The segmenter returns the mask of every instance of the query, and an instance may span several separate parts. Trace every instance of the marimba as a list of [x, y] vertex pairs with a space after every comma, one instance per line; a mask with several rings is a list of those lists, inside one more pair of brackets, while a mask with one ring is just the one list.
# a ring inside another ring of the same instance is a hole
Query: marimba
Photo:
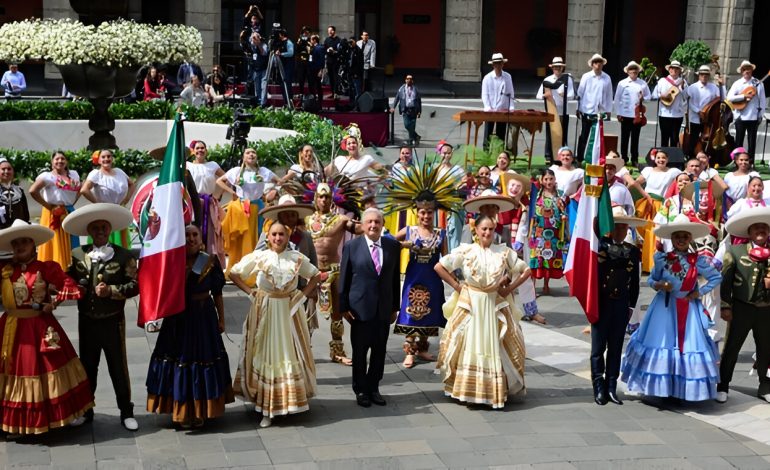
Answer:
[[[466, 137], [466, 147], [470, 144], [471, 130], [471, 126], [475, 124], [474, 141], [474, 152], [472, 158], [472, 164], [475, 164], [475, 148], [478, 142], [479, 127], [486, 122], [508, 123], [530, 131], [531, 139], [528, 154], [528, 169], [531, 169], [532, 149], [534, 145], [535, 132], [542, 131], [542, 124], [546, 122], [554, 122], [554, 116], [544, 111], [530, 110], [515, 110], [510, 112], [469, 110], [459, 112], [453, 115], [453, 120], [468, 123]], [[467, 167], [467, 152], [465, 158], [465, 164]], [[514, 163], [516, 160], [516, 155], [514, 155]]]

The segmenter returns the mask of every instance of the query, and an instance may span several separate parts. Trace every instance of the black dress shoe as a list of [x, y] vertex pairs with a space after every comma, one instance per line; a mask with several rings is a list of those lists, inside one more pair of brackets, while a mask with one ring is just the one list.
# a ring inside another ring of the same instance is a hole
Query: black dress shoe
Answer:
[[623, 405], [623, 401], [618, 397], [616, 389], [617, 385], [617, 379], [609, 379], [607, 382], [607, 387], [606, 398], [611, 402], [618, 405]]
[[598, 377], [593, 379], [593, 384], [594, 400], [596, 404], [601, 405], [606, 405], [608, 401], [606, 391], [605, 389], [606, 385], [605, 381], [603, 377]]
[[364, 407], [370, 407], [371, 405], [371, 401], [368, 395], [364, 393], [358, 393], [356, 396], [356, 400], [358, 405]]
[[379, 392], [374, 392], [372, 393], [371, 393], [369, 398], [370, 398], [371, 403], [373, 403], [379, 406], [384, 406], [386, 405], [386, 401]]

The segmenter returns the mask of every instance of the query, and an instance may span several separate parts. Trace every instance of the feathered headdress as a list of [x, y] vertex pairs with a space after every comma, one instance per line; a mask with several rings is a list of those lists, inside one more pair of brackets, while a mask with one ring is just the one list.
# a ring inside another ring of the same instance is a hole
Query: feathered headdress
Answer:
[[316, 194], [327, 194], [331, 195], [333, 204], [349, 212], [358, 213], [361, 206], [360, 202], [363, 195], [363, 191], [356, 181], [340, 174], [326, 180], [322, 176], [310, 171], [306, 171], [302, 174], [300, 184], [283, 185], [286, 193], [301, 197], [304, 203], [314, 204]]
[[458, 189], [462, 182], [462, 176], [452, 172], [440, 172], [440, 162], [434, 159], [421, 161], [416, 157], [413, 164], [405, 167], [401, 166], [394, 166], [389, 187], [385, 187], [378, 199], [379, 205], [383, 210], [387, 214], [409, 209], [425, 207], [438, 208], [453, 212], [459, 212], [462, 207], [462, 200], [459, 195]]

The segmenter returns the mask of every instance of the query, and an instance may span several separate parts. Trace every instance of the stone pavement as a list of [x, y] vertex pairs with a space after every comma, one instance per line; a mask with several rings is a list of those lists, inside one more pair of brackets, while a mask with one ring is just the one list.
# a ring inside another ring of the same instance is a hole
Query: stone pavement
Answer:
[[[272, 428], [260, 429], [254, 409], [240, 402], [228, 406], [225, 416], [209, 423], [201, 431], [174, 431], [169, 416], [148, 415], [144, 409], [146, 394], [144, 383], [150, 354], [157, 336], [135, 328], [136, 305], [129, 301], [127, 334], [128, 360], [140, 430], [134, 434], [122, 429], [106, 367], [101, 367], [95, 421], [78, 428], [67, 428], [44, 435], [0, 442], [0, 465], [6, 468], [108, 468], [335, 468], [552, 468], [556, 469], [649, 468], [770, 468], [769, 405], [733, 392], [726, 406], [710, 402], [682, 406], [662, 400], [645, 400], [627, 396], [624, 406], [593, 404], [590, 383], [584, 376], [588, 365], [588, 337], [580, 333], [585, 321], [574, 298], [566, 297], [564, 283], [553, 282], [554, 297], [540, 298], [540, 305], [551, 323], [548, 327], [523, 324], [528, 351], [526, 398], [511, 400], [503, 410], [463, 405], [443, 396], [441, 382], [432, 365], [424, 362], [409, 370], [402, 369], [401, 337], [391, 336], [382, 390], [389, 404], [366, 409], [356, 406], [350, 386], [350, 369], [327, 360], [328, 322], [312, 337], [318, 370], [318, 394], [307, 413], [275, 419]], [[241, 325], [248, 308], [247, 297], [229, 285], [226, 289], [227, 333], [225, 341], [234, 371], [241, 334]], [[77, 347], [76, 307], [69, 302], [55, 312]], [[738, 372], [737, 390], [750, 395], [755, 391], [756, 378]], [[748, 371], [752, 345], [748, 344], [740, 358], [739, 371]], [[746, 412], [756, 415], [748, 428], [729, 431], [737, 423], [749, 423]], [[645, 287], [643, 301], [648, 302], [651, 292]], [[717, 418], [717, 423], [707, 423], [702, 416]], [[436, 353], [437, 341], [432, 341], [431, 351]]]

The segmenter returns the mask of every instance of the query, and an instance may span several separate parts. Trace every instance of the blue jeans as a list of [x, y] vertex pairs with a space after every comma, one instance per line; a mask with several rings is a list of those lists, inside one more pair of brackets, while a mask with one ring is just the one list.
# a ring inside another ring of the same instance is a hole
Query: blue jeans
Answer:
[[416, 113], [410, 112], [405, 109], [402, 115], [404, 126], [408, 133], [410, 141], [415, 141], [417, 137], [416, 128]]
[[254, 96], [258, 97], [261, 105], [264, 106], [266, 102], [266, 92], [267, 88], [266, 83], [267, 76], [266, 75], [266, 70], [254, 70], [252, 73], [252, 80], [254, 83]]

